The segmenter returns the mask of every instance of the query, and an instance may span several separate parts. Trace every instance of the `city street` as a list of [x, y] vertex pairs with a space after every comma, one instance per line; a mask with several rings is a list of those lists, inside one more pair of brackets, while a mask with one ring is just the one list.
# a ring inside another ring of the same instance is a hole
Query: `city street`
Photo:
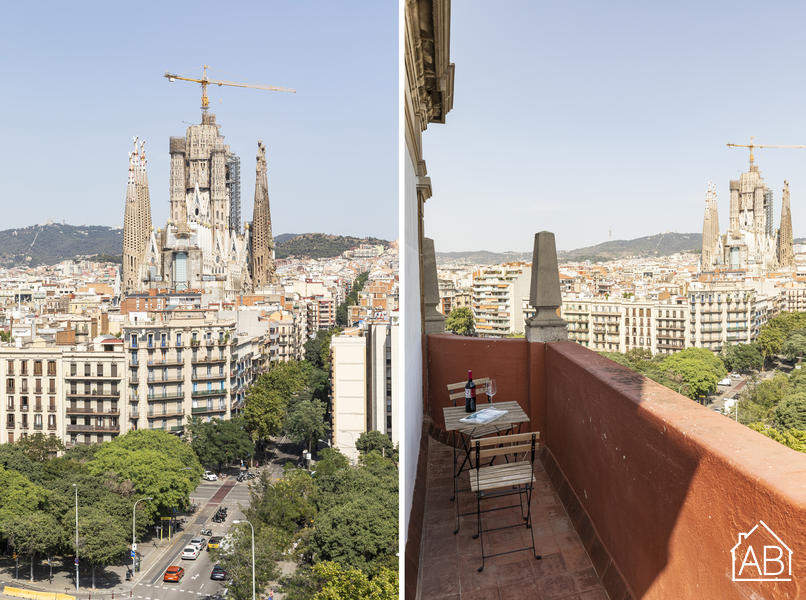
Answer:
[[[210, 573], [214, 565], [206, 549], [201, 552], [196, 560], [181, 560], [180, 555], [190, 539], [197, 537], [210, 538], [199, 535], [202, 528], [210, 528], [215, 536], [225, 536], [232, 526], [232, 521], [243, 517], [240, 507], [249, 506], [250, 494], [247, 482], [236, 483], [234, 475], [215, 482], [202, 481], [191, 495], [191, 501], [200, 507], [195, 513], [186, 517], [183, 529], [168, 542], [153, 540], [139, 544], [138, 552], [143, 553], [143, 570], [135, 574], [134, 585], [125, 581], [125, 574], [131, 563], [107, 567], [104, 573], [97, 572], [97, 589], [91, 591], [89, 574], [82, 567], [81, 590], [76, 594], [72, 569], [54, 569], [52, 584], [42, 579], [42, 572], [38, 569], [38, 579], [32, 584], [27, 579], [27, 562], [20, 570], [21, 579], [13, 580], [13, 567], [6, 564], [0, 577], [1, 584], [43, 591], [53, 591], [67, 593], [83, 600], [90, 598], [109, 600], [131, 598], [141, 600], [188, 600], [192, 598], [201, 598], [223, 591], [223, 582], [210, 580]], [[171, 564], [185, 568], [185, 575], [179, 583], [163, 583], [163, 574]], [[225, 506], [229, 509], [225, 523], [214, 523], [211, 519], [219, 506]]]
[[[214, 536], [225, 536], [232, 525], [232, 521], [243, 517], [240, 506], [246, 507], [249, 502], [249, 491], [246, 483], [236, 483], [233, 477], [221, 481], [204, 482], [198, 486], [191, 496], [191, 501], [199, 505], [200, 509], [188, 519], [183, 530], [172, 541], [166, 553], [142, 575], [132, 589], [131, 597], [141, 600], [186, 600], [192, 597], [201, 597], [221, 592], [223, 588], [222, 582], [210, 580], [210, 573], [214, 565], [207, 550], [203, 550], [195, 560], [182, 560], [179, 555], [192, 537], [204, 537], [199, 535], [200, 530], [208, 526], [212, 531]], [[184, 576], [179, 583], [164, 583], [163, 578], [166, 569], [172, 565], [182, 566], [185, 570]], [[215, 523], [210, 520], [220, 506], [225, 506], [229, 509], [225, 523]]]

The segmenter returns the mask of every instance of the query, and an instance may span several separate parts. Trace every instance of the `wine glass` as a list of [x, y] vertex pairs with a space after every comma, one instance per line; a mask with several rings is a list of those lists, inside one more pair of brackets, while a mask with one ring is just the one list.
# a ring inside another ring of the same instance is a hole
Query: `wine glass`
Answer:
[[488, 380], [486, 392], [489, 402], [492, 403], [495, 395], [497, 393], [497, 389], [496, 380], [492, 378]]

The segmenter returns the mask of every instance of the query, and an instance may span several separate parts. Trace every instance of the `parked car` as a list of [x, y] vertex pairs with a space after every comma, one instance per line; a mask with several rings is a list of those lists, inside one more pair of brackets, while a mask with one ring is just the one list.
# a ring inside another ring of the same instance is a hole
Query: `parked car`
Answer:
[[218, 564], [216, 564], [213, 568], [211, 572], [210, 578], [213, 580], [218, 580], [222, 581], [227, 579], [227, 573], [225, 569]]
[[190, 540], [188, 544], [197, 548], [200, 550], [206, 545], [206, 541], [199, 537]]
[[181, 559], [194, 560], [198, 557], [200, 550], [197, 546], [189, 545], [184, 548], [181, 555]]
[[169, 566], [164, 575], [163, 580], [165, 582], [179, 582], [184, 575], [184, 568], [177, 566]]
[[210, 538], [207, 545], [207, 549], [209, 550], [214, 548], [218, 548], [220, 547], [220, 543], [222, 538], [219, 536], [215, 536]]
[[214, 473], [210, 471], [205, 471], [203, 477], [204, 480], [211, 481], [217, 481], [217, 475]]

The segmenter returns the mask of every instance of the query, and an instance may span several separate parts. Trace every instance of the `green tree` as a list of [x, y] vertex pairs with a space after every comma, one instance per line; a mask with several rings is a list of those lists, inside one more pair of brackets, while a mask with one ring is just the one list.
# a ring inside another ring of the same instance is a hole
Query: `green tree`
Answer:
[[313, 578], [321, 589], [313, 596], [313, 600], [397, 600], [399, 592], [398, 588], [399, 584], [398, 573], [396, 569], [381, 568], [375, 576], [371, 578], [361, 570], [329, 561], [316, 564], [313, 568]]
[[313, 479], [309, 473], [302, 469], [291, 468], [285, 471], [284, 475], [276, 481], [272, 481], [265, 475], [261, 477], [258, 488], [253, 494], [251, 505], [248, 514], [250, 520], [261, 522], [285, 532], [290, 535], [310, 525], [316, 516], [317, 512], [316, 500], [318, 492]]
[[781, 352], [787, 359], [792, 360], [797, 359], [795, 358], [806, 356], [806, 334], [800, 332], [796, 332], [787, 337], [781, 348]]
[[13, 470], [8, 470], [0, 465], [0, 528], [5, 528], [5, 524], [20, 518], [24, 515], [37, 510], [45, 509], [51, 497], [50, 492], [40, 486], [33, 483], [23, 475]]
[[248, 459], [254, 452], [254, 444], [244, 427], [244, 421], [242, 417], [236, 417], [230, 420], [213, 419], [205, 422], [195, 419], [191, 420], [187, 427], [188, 434], [191, 440], [191, 445], [200, 463], [205, 466], [216, 466], [220, 472], [223, 465], [230, 464], [235, 461]]
[[794, 450], [801, 452], [806, 452], [806, 430], [798, 429], [790, 429], [783, 432], [768, 426], [762, 423], [750, 423], [748, 427], [767, 436], [776, 441]]
[[53, 515], [39, 510], [25, 514], [18, 514], [17, 518], [8, 520], [3, 528], [3, 533], [17, 553], [30, 556], [30, 580], [34, 582], [34, 564], [37, 555], [50, 555], [58, 550], [63, 541], [61, 535], [61, 529]]
[[458, 335], [471, 336], [475, 334], [474, 325], [473, 313], [469, 307], [460, 307], [452, 310], [448, 315], [445, 322], [446, 329]]
[[286, 424], [286, 430], [291, 439], [296, 442], [305, 443], [309, 452], [313, 451], [315, 442], [327, 436], [329, 428], [325, 420], [325, 406], [320, 400], [309, 400], [305, 399], [296, 403], [289, 412]]
[[341, 333], [341, 328], [336, 327], [329, 330], [321, 330], [317, 331], [315, 336], [307, 341], [304, 346], [305, 354], [305, 360], [315, 368], [323, 370], [327, 373], [330, 369], [330, 344], [332, 336]]
[[721, 357], [727, 369], [732, 371], [747, 372], [753, 370], [761, 370], [763, 367], [763, 358], [761, 353], [757, 344], [752, 343], [750, 344], [735, 344], [724, 347], [721, 354]]
[[80, 510], [79, 517], [79, 529], [78, 552], [79, 558], [90, 563], [92, 570], [92, 587], [95, 588], [95, 573], [96, 567], [104, 567], [120, 560], [128, 548], [128, 530], [120, 519], [93, 508]]
[[112, 474], [117, 482], [129, 481], [133, 491], [143, 496], [153, 496], [153, 501], [146, 503], [145, 511], [153, 518], [157, 514], [167, 514], [173, 507], [184, 507], [189, 505], [189, 494], [195, 489], [203, 470], [190, 445], [170, 434], [157, 430], [136, 430], [127, 433], [106, 444], [87, 465], [90, 473], [95, 476], [108, 477]]
[[285, 425], [290, 404], [298, 400], [304, 392], [309, 396], [312, 383], [318, 380], [315, 370], [309, 363], [303, 361], [275, 362], [268, 372], [261, 375], [253, 385], [247, 390], [244, 408], [245, 425], [254, 440], [265, 440], [280, 434]]
[[52, 435], [47, 436], [40, 432], [35, 433], [35, 434], [23, 437], [19, 440], [16, 443], [30, 459], [39, 462], [43, 462], [60, 452], [64, 450], [64, 445], [58, 438]]
[[775, 427], [780, 431], [791, 429], [806, 430], [806, 392], [799, 392], [788, 396], [779, 403], [775, 408], [773, 414], [773, 419]]
[[727, 375], [723, 362], [710, 350], [703, 348], [689, 348], [665, 357], [662, 361], [662, 366], [674, 375], [678, 375], [685, 386], [689, 397], [693, 399], [698, 399], [716, 390], [717, 382]]
[[376, 430], [372, 430], [361, 434], [356, 442], [355, 446], [358, 451], [365, 454], [372, 451], [376, 451], [385, 456], [392, 457], [396, 454], [394, 446], [388, 436]]
[[[230, 543], [212, 551], [212, 558], [221, 564], [228, 573], [230, 596], [237, 600], [247, 600], [252, 598], [252, 531], [247, 523], [236, 525], [229, 537]], [[278, 579], [280, 573], [276, 563], [282, 558], [282, 549], [287, 543], [287, 537], [277, 529], [259, 523], [252, 523], [255, 528], [255, 585], [258, 597], [264, 597], [262, 591], [270, 581]]]

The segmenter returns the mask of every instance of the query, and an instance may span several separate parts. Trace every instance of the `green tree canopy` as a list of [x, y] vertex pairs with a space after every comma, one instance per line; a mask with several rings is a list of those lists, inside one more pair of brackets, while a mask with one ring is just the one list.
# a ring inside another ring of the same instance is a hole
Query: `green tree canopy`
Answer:
[[664, 368], [681, 378], [682, 383], [686, 386], [687, 394], [691, 399], [697, 399], [716, 390], [717, 382], [726, 376], [727, 372], [722, 361], [710, 350], [703, 348], [688, 348], [664, 358], [661, 363]]
[[191, 440], [191, 446], [201, 464], [208, 467], [215, 467], [220, 471], [223, 465], [230, 464], [237, 460], [245, 460], [254, 454], [254, 444], [244, 427], [244, 418], [236, 417], [230, 420], [213, 419], [209, 421], [201, 421], [194, 418], [187, 426], [188, 434]]
[[151, 496], [155, 499], [144, 508], [153, 518], [158, 512], [166, 515], [171, 508], [188, 506], [189, 495], [195, 488], [203, 471], [192, 448], [175, 436], [159, 430], [136, 430], [119, 437], [105, 445], [88, 464], [89, 472], [96, 476], [105, 476], [112, 473], [118, 481], [130, 480], [133, 489], [139, 496]]
[[356, 442], [355, 446], [358, 451], [365, 454], [372, 451], [380, 452], [383, 455], [391, 457], [395, 454], [395, 448], [388, 436], [376, 430], [372, 430], [361, 434]]
[[[237, 600], [252, 600], [252, 531], [248, 523], [234, 525], [229, 537], [231, 543], [213, 551], [213, 559], [219, 562], [228, 573], [230, 596]], [[288, 542], [287, 536], [279, 530], [259, 523], [252, 523], [255, 528], [255, 580], [258, 597], [264, 597], [259, 591], [264, 589], [269, 582], [280, 577], [277, 563], [281, 558], [281, 552]]]
[[788, 396], [779, 403], [774, 409], [773, 416], [775, 427], [780, 430], [795, 429], [806, 430], [806, 392], [802, 391]]
[[50, 555], [58, 551], [63, 542], [62, 530], [54, 516], [43, 511], [37, 510], [24, 515], [20, 514], [18, 518], [8, 520], [3, 528], [3, 532], [12, 547], [20, 554], [28, 555], [30, 559], [30, 580], [34, 582], [34, 560], [37, 555]]
[[310, 400], [306, 399], [296, 403], [289, 412], [285, 428], [289, 436], [293, 441], [305, 444], [309, 452], [313, 450], [318, 439], [326, 438], [329, 428], [325, 420], [326, 407], [320, 400]]
[[78, 552], [79, 558], [88, 561], [92, 567], [92, 587], [95, 587], [95, 567], [103, 567], [119, 560], [128, 549], [128, 530], [121, 520], [96, 508], [80, 510], [79, 521], [79, 533]]
[[43, 462], [49, 458], [64, 450], [64, 445], [56, 436], [52, 435], [47, 436], [40, 432], [35, 433], [35, 434], [23, 437], [19, 440], [16, 443], [30, 459], [39, 462]]
[[753, 343], [749, 344], [735, 344], [724, 347], [721, 354], [721, 357], [727, 369], [732, 371], [747, 372], [753, 370], [761, 370], [763, 367], [763, 358], [760, 350], [757, 344]]
[[787, 337], [781, 348], [781, 352], [787, 359], [792, 360], [797, 358], [806, 356], [806, 332], [798, 331], [799, 332], [794, 332]]
[[361, 570], [329, 561], [325, 561], [315, 565], [313, 569], [313, 577], [319, 589], [313, 597], [313, 600], [397, 600], [399, 582], [397, 569], [381, 568], [375, 576], [371, 578]]
[[452, 310], [448, 315], [445, 322], [446, 329], [458, 335], [471, 336], [475, 334], [473, 314], [469, 307], [459, 307]]

